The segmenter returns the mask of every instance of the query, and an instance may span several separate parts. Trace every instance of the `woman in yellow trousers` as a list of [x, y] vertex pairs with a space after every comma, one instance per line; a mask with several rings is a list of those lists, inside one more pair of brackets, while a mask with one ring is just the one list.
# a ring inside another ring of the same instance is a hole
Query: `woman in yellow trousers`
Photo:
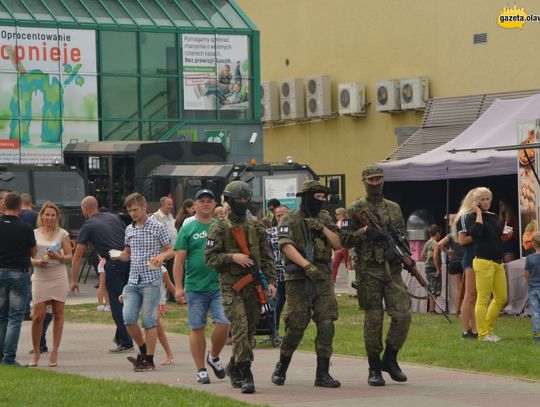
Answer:
[[[478, 332], [478, 340], [492, 342], [500, 341], [500, 337], [494, 334], [494, 323], [507, 301], [507, 288], [505, 272], [503, 262], [503, 250], [502, 239], [508, 239], [512, 234], [503, 235], [501, 231], [498, 216], [489, 211], [492, 200], [492, 193], [488, 188], [478, 187], [473, 190], [474, 202], [473, 206], [474, 212], [467, 215], [466, 224], [474, 243], [475, 257], [473, 261], [473, 267], [476, 277], [477, 299], [475, 309], [476, 321]], [[491, 294], [493, 294], [493, 301], [488, 305]]]

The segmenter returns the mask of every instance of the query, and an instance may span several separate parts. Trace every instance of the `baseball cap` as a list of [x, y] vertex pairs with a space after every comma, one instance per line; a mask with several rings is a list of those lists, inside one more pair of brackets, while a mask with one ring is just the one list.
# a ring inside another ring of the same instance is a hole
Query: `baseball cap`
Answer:
[[202, 189], [196, 192], [194, 199], [196, 200], [200, 198], [205, 195], [209, 196], [210, 197], [215, 200], [215, 196], [213, 192], [211, 190], [207, 189]]

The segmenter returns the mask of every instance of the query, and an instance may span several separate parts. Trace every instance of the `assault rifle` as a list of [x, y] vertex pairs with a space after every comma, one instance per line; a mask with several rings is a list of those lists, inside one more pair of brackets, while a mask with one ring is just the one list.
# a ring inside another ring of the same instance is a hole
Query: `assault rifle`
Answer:
[[257, 266], [254, 258], [250, 253], [243, 227], [241, 226], [230, 227], [231, 235], [239, 247], [242, 254], [249, 256], [254, 263], [248, 269], [249, 273], [236, 282], [232, 287], [238, 294], [247, 284], [253, 283], [255, 287], [261, 307], [261, 314], [271, 311], [270, 307], [268, 303], [268, 298], [263, 287], [259, 274], [260, 272]]
[[403, 266], [418, 282], [426, 291], [428, 297], [432, 299], [450, 324], [453, 324], [447, 313], [438, 302], [435, 297], [432, 289], [424, 278], [417, 270], [415, 261], [411, 256], [412, 253], [404, 236], [391, 223], [388, 227], [388, 231], [383, 228], [373, 214], [367, 208], [363, 208], [355, 214], [355, 218], [359, 221], [361, 225], [375, 228], [384, 238], [382, 242], [385, 250], [384, 256], [387, 261], [397, 261], [401, 262]]

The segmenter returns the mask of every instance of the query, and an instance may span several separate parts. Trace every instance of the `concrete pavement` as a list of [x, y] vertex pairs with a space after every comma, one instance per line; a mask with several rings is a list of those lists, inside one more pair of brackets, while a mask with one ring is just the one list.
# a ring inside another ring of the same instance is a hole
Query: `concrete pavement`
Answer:
[[[331, 374], [343, 384], [339, 389], [324, 389], [313, 386], [316, 361], [314, 353], [296, 352], [290, 366], [285, 386], [275, 386], [270, 381], [271, 374], [279, 356], [279, 349], [256, 347], [253, 369], [257, 392], [252, 395], [242, 395], [238, 389], [231, 388], [228, 379], [220, 380], [214, 377], [210, 369], [211, 385], [196, 384], [195, 371], [189, 350], [188, 337], [180, 334], [167, 334], [176, 358], [172, 366], [158, 366], [155, 372], [135, 373], [126, 359], [130, 354], [111, 354], [106, 350], [112, 347], [113, 326], [90, 324], [66, 324], [56, 371], [97, 378], [152, 382], [199, 390], [257, 404], [268, 404], [278, 406], [302, 406], [311, 407], [337, 405], [341, 407], [354, 406], [368, 406], [373, 407], [397, 405], [401, 407], [416, 406], [459, 406], [506, 407], [513, 405], [524, 407], [540, 405], [540, 382], [506, 378], [501, 376], [472, 373], [450, 369], [438, 368], [407, 364], [401, 364], [409, 379], [408, 383], [394, 383], [385, 373], [386, 387], [375, 388], [367, 385], [367, 361], [363, 358], [336, 356], [332, 358]], [[30, 362], [30, 322], [24, 322], [18, 354], [19, 363]], [[95, 302], [95, 279], [89, 279], [86, 285], [82, 285], [81, 295], [69, 299], [68, 303]], [[227, 345], [221, 358], [225, 363], [230, 357], [231, 347]], [[54, 370], [47, 367], [47, 354], [43, 354], [40, 364], [44, 370]], [[344, 290], [345, 273], [341, 273], [338, 291]], [[158, 346], [156, 362], [161, 360], [164, 351]], [[363, 346], [359, 337], [358, 347]]]

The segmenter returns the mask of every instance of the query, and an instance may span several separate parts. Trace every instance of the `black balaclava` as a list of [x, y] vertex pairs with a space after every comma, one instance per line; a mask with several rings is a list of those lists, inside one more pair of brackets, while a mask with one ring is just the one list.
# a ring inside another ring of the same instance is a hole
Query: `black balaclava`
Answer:
[[227, 201], [231, 208], [231, 211], [235, 216], [240, 217], [244, 217], [248, 208], [249, 208], [250, 202], [235, 202], [234, 199], [231, 199]]
[[320, 211], [325, 201], [314, 198], [314, 194], [318, 191], [310, 191], [305, 193], [302, 197], [302, 206], [307, 213], [312, 217], [316, 217]]
[[370, 201], [378, 201], [383, 199], [383, 192], [384, 178], [383, 180], [380, 184], [376, 185], [369, 185], [365, 179], [363, 182], [367, 195], [367, 199]]

